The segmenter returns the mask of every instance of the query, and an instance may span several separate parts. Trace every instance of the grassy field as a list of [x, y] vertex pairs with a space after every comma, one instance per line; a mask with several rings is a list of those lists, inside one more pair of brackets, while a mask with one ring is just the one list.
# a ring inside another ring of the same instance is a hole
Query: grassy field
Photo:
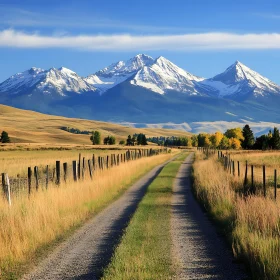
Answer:
[[[243, 187], [243, 182], [244, 178], [231, 175], [225, 171], [221, 163], [217, 161], [216, 157], [211, 157], [207, 159], [201, 154], [197, 154], [194, 166], [194, 190], [198, 198], [203, 204], [214, 219], [216, 220], [232, 242], [232, 247], [236, 257], [243, 259], [248, 265], [252, 273], [254, 279], [263, 280], [267, 279], [272, 280], [280, 279], [280, 253], [280, 239], [279, 235], [280, 217], [280, 202], [279, 195], [277, 201], [270, 197], [264, 198], [260, 192], [259, 195], [249, 196], [245, 199], [239, 194]], [[257, 161], [256, 154], [243, 153], [247, 160], [250, 154], [253, 160]], [[242, 155], [240, 152], [237, 157], [242, 161]], [[264, 153], [259, 153], [260, 159]], [[269, 159], [265, 162], [269, 164]]]
[[13, 201], [12, 207], [8, 207], [7, 202], [0, 197], [0, 279], [14, 279], [22, 273], [24, 265], [30, 264], [42, 254], [42, 249], [46, 249], [49, 245], [66, 236], [85, 221], [115, 199], [138, 178], [157, 165], [165, 161], [174, 155], [173, 153], [166, 154], [137, 160], [117, 166], [112, 169], [101, 172], [97, 171], [92, 182], [89, 178], [76, 183], [68, 181], [67, 185], [62, 184], [59, 188], [49, 188], [48, 191], [40, 190], [34, 193], [29, 199], [25, 196], [16, 197]]
[[181, 164], [187, 155], [185, 153], [167, 165], [149, 187], [145, 196], [139, 205], [136, 212], [128, 226], [119, 246], [116, 250], [115, 254], [111, 263], [104, 273], [103, 280], [118, 279], [124, 280], [137, 279], [155, 279], [155, 274], [158, 279], [170, 279], [174, 273], [174, 269], [171, 258], [171, 245], [170, 222], [171, 208], [172, 184], [175, 177]]
[[[62, 127], [69, 127], [89, 131], [96, 130], [100, 131], [103, 137], [111, 135], [116, 137], [117, 141], [126, 139], [129, 134], [131, 135], [135, 133], [143, 133], [147, 136], [187, 136], [191, 134], [183, 131], [151, 128], [144, 129], [127, 127], [111, 123], [87, 120], [68, 118], [57, 116], [47, 115], [31, 111], [22, 110], [11, 107], [0, 105], [0, 131], [4, 130], [8, 132], [13, 143], [39, 143], [44, 146], [55, 145], [55, 146], [68, 144], [81, 145], [90, 145], [89, 135], [78, 135], [67, 132], [60, 129]], [[24, 147], [22, 144], [20, 147]]]

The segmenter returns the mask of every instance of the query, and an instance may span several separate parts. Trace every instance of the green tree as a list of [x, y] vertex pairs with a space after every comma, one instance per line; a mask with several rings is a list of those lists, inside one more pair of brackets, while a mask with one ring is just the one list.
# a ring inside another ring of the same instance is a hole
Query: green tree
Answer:
[[280, 139], [279, 130], [275, 127], [274, 126], [274, 130], [273, 130], [271, 142], [272, 142], [272, 148], [274, 149], [278, 149], [276, 150], [280, 149]]
[[221, 149], [228, 149], [229, 147], [229, 139], [225, 136], [224, 135], [220, 142], [219, 147]]
[[198, 145], [198, 139], [196, 135], [192, 135], [191, 137], [191, 141], [192, 147], [197, 147]]
[[268, 149], [269, 145], [269, 136], [267, 135], [262, 135], [259, 137], [257, 137], [253, 148], [257, 150], [264, 150]]
[[0, 137], [2, 143], [10, 143], [11, 142], [7, 132], [6, 131], [2, 131], [1, 135], [1, 139]]
[[136, 137], [134, 134], [131, 140], [133, 147], [137, 141], [136, 138]]
[[255, 141], [253, 132], [248, 124], [246, 124], [243, 128], [242, 132], [244, 139], [243, 141], [242, 139], [241, 145], [243, 149], [249, 149], [253, 148], [254, 143]]
[[90, 135], [90, 140], [91, 140], [93, 145], [100, 145], [101, 143], [101, 133], [98, 131], [93, 131], [91, 137]]
[[109, 136], [109, 145], [114, 145], [116, 142], [116, 138], [113, 136]]
[[129, 146], [133, 145], [132, 144], [132, 139], [131, 135], [128, 135], [127, 141], [126, 145]]
[[120, 140], [119, 143], [119, 145], [125, 145], [125, 141], [124, 140]]
[[137, 145], [147, 145], [147, 140], [145, 135], [141, 133], [137, 135]]

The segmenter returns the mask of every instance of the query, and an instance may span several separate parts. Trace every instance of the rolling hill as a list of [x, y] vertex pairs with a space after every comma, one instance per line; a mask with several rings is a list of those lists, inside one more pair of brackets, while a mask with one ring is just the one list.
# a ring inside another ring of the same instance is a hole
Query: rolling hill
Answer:
[[126, 139], [129, 134], [139, 133], [143, 133], [147, 136], [186, 136], [191, 134], [183, 131], [163, 129], [159, 128], [134, 128], [111, 123], [87, 120], [61, 117], [57, 116], [41, 114], [36, 112], [18, 109], [0, 104], [0, 131], [4, 130], [8, 132], [13, 143], [35, 143], [58, 144], [71, 144], [90, 145], [89, 135], [74, 134], [61, 130], [61, 127], [69, 127], [88, 131], [97, 130], [101, 132], [102, 136], [110, 135], [115, 136], [117, 140]]

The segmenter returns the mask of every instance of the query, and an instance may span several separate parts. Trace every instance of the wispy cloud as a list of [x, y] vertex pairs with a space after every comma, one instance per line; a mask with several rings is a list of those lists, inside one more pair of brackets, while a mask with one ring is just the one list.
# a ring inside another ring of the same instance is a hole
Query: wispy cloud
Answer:
[[255, 16], [263, 18], [276, 20], [280, 20], [280, 14], [270, 13], [254, 13]]
[[47, 14], [12, 7], [0, 4], [0, 24], [14, 28], [21, 28], [26, 27], [41, 28], [45, 27], [52, 28], [57, 28], [61, 29], [65, 28], [76, 29], [101, 29], [120, 30], [142, 32], [147, 32], [151, 33], [156, 32], [182, 32], [187, 30], [189, 28], [165, 26], [159, 26], [140, 24], [133, 24], [129, 22], [122, 21], [91, 14], [90, 16], [76, 12], [75, 13], [67, 11], [61, 11], [58, 15], [55, 13], [50, 14], [46, 13]]
[[262, 34], [245, 34], [223, 33], [204, 33], [176, 35], [161, 35], [137, 36], [128, 34], [96, 35], [80, 35], [46, 36], [35, 33], [31, 34], [10, 29], [0, 31], [0, 47], [27, 48], [55, 48], [74, 49], [94, 51], [133, 51], [168, 50], [178, 51], [201, 50], [207, 50], [252, 49], [280, 49], [280, 33]]

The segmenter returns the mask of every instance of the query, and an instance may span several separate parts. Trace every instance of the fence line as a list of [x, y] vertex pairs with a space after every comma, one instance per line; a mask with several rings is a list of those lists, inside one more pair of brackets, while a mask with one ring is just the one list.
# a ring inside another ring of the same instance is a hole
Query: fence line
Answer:
[[[61, 167], [61, 161], [57, 160], [55, 163], [55, 167], [51, 171], [48, 164], [45, 169], [39, 170], [38, 165], [33, 168], [34, 174], [31, 167], [28, 167], [27, 172], [27, 176], [24, 178], [9, 178], [8, 173], [2, 173], [2, 193], [10, 205], [12, 205], [11, 196], [27, 194], [30, 196], [34, 187], [37, 192], [40, 186], [43, 188], [48, 189], [50, 182], [58, 187], [61, 183], [62, 179], [66, 183], [71, 178], [71, 174], [74, 182], [85, 179], [85, 174], [87, 169], [90, 179], [93, 179], [94, 173], [98, 170], [103, 171], [133, 160], [142, 159], [140, 158], [153, 156], [168, 152], [168, 148], [154, 149], [142, 149], [128, 150], [121, 153], [102, 156], [97, 157], [94, 153], [91, 159], [86, 160], [86, 158], [79, 154], [78, 160], [72, 161], [72, 164], [65, 162], [62, 163], [62, 170]], [[71, 165], [72, 165], [72, 168], [67, 168]]]
[[[245, 166], [243, 166], [244, 173], [241, 172], [242, 166], [241, 162], [233, 160], [228, 152], [225, 153], [222, 151], [209, 148], [202, 148], [200, 146], [197, 150], [202, 152], [208, 157], [217, 154], [217, 158], [225, 168], [223, 169], [233, 176], [241, 178], [243, 176], [243, 196], [261, 194], [266, 197], [273, 187], [273, 194], [271, 194], [276, 201], [277, 198], [278, 180], [277, 173], [277, 169], [269, 168], [264, 165], [261, 167], [252, 165], [248, 166], [248, 161], [245, 162]], [[237, 167], [237, 174], [236, 171], [236, 165]], [[269, 175], [269, 170], [271, 174]]]

